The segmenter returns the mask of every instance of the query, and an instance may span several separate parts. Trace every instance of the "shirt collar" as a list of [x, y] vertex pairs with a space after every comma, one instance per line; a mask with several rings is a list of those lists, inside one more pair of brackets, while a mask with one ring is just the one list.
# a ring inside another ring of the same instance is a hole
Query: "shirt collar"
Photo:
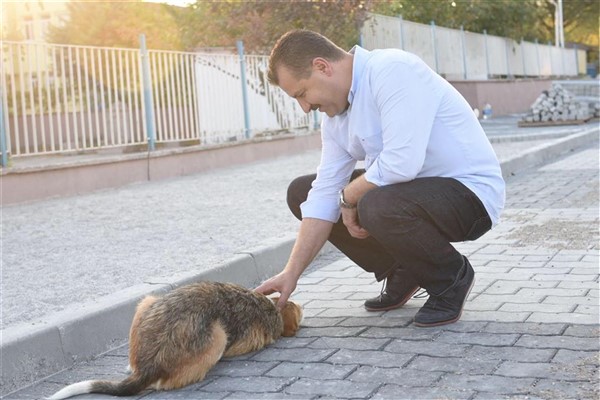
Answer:
[[348, 52], [354, 55], [353, 61], [352, 78], [352, 82], [350, 90], [348, 96], [348, 102], [352, 104], [355, 94], [358, 90], [363, 72], [366, 64], [369, 58], [370, 52], [357, 45], [356, 45]]

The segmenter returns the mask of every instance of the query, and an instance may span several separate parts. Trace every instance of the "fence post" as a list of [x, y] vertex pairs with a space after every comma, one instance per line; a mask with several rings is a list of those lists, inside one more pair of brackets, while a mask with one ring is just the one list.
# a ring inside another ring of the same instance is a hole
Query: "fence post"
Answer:
[[574, 46], [575, 62], [576, 70], [576, 74], [575, 74], [578, 78], [579, 74], [579, 64], [578, 51], [578, 47], [576, 43]]
[[463, 79], [467, 80], [468, 73], [467, 66], [466, 46], [465, 41], [465, 33], [463, 25], [460, 26], [461, 34], [461, 43], [463, 59]]
[[510, 62], [509, 55], [510, 53], [509, 48], [511, 44], [509, 44], [509, 40], [513, 41], [511, 40], [513, 39], [506, 39], [506, 37], [504, 41], [505, 43], [505, 53], [506, 65], [507, 79], [511, 79], [512, 77], [512, 75], [510, 67]]
[[399, 25], [400, 41], [400, 45], [402, 50], [405, 50], [404, 30], [403, 27], [404, 27], [403, 20], [403, 16], [401, 15], [398, 16], [399, 20]]
[[4, 89], [1, 85], [0, 88], [0, 138], [1, 163], [1, 167], [7, 167], [8, 165], [7, 145], [6, 134], [6, 129], [4, 113], [4, 108], [5, 104], [4, 99], [4, 95], [3, 91]]
[[435, 68], [436, 73], [439, 73], [439, 65], [437, 47], [435, 29], [435, 22], [432, 20], [430, 24], [431, 26], [431, 32], [433, 48], [434, 52]]
[[242, 91], [243, 102], [244, 118], [244, 125], [245, 123], [244, 134], [247, 140], [250, 136], [250, 118], [248, 104], [247, 84], [246, 77], [245, 59], [244, 54], [244, 48], [242, 40], [238, 40], [236, 44], [240, 62], [240, 67]]
[[550, 65], [550, 76], [553, 76], [554, 72], [553, 63], [552, 50], [551, 52], [552, 45], [550, 41], [548, 41], [548, 46], [547, 44], [548, 49]]
[[524, 40], [522, 36], [520, 44], [521, 50], [523, 69], [523, 78], [525, 78], [527, 77], [526, 70], [525, 49], [523, 43]]
[[142, 71], [143, 85], [143, 94], [146, 128], [146, 134], [148, 142], [148, 147], [149, 151], [154, 151], [156, 138], [155, 127], [154, 109], [152, 87], [150, 77], [150, 71], [148, 51], [146, 45], [146, 39], [144, 34], [139, 35], [141, 56], [140, 58]]
[[485, 55], [486, 59], [486, 79], [489, 79], [490, 75], [489, 55], [488, 43], [487, 30], [484, 29], [483, 31], [484, 37]]
[[539, 51], [539, 43], [537, 37], [535, 40], [536, 50], [536, 54], [538, 69], [538, 77], [541, 77], [542, 74], [541, 65]]

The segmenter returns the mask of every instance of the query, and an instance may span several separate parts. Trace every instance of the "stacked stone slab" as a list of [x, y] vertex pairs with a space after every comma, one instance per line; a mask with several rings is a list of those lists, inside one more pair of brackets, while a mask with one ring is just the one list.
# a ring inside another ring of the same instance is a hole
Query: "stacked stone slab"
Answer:
[[523, 121], [532, 123], [539, 122], [558, 122], [582, 120], [587, 120], [592, 116], [590, 112], [590, 107], [588, 103], [579, 101], [568, 91], [559, 84], [553, 83], [551, 89], [543, 92], [535, 101], [532, 105], [528, 114], [524, 117]]

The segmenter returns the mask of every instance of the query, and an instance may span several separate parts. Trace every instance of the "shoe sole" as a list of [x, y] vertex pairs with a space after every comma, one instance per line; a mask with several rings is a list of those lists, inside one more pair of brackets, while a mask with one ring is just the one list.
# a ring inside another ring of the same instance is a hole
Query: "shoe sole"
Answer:
[[401, 299], [401, 301], [393, 305], [381, 308], [377, 308], [369, 307], [365, 306], [365, 309], [370, 312], [385, 311], [387, 311], [399, 308], [406, 304], [419, 289], [419, 287], [416, 287], [414, 291], [410, 292], [411, 293]]
[[475, 282], [475, 277], [473, 277], [473, 280], [468, 290], [463, 302], [459, 313], [458, 316], [450, 320], [436, 322], [428, 324], [426, 323], [419, 323], [415, 321], [413, 321], [413, 325], [417, 326], [418, 327], [435, 327], [449, 324], [453, 323], [457, 321], [461, 318], [463, 310]]

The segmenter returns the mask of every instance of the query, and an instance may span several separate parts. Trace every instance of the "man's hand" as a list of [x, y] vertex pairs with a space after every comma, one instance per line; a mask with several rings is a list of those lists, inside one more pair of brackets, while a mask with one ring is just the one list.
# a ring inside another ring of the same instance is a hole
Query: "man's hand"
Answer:
[[284, 270], [261, 284], [261, 285], [254, 289], [257, 292], [265, 295], [269, 295], [273, 293], [279, 293], [280, 295], [277, 306], [281, 311], [285, 305], [290, 296], [296, 287], [298, 278]]
[[358, 219], [358, 212], [356, 208], [350, 209], [342, 208], [342, 219], [344, 224], [347, 228], [351, 236], [360, 239], [365, 239], [371, 235], [365, 229], [360, 226]]

